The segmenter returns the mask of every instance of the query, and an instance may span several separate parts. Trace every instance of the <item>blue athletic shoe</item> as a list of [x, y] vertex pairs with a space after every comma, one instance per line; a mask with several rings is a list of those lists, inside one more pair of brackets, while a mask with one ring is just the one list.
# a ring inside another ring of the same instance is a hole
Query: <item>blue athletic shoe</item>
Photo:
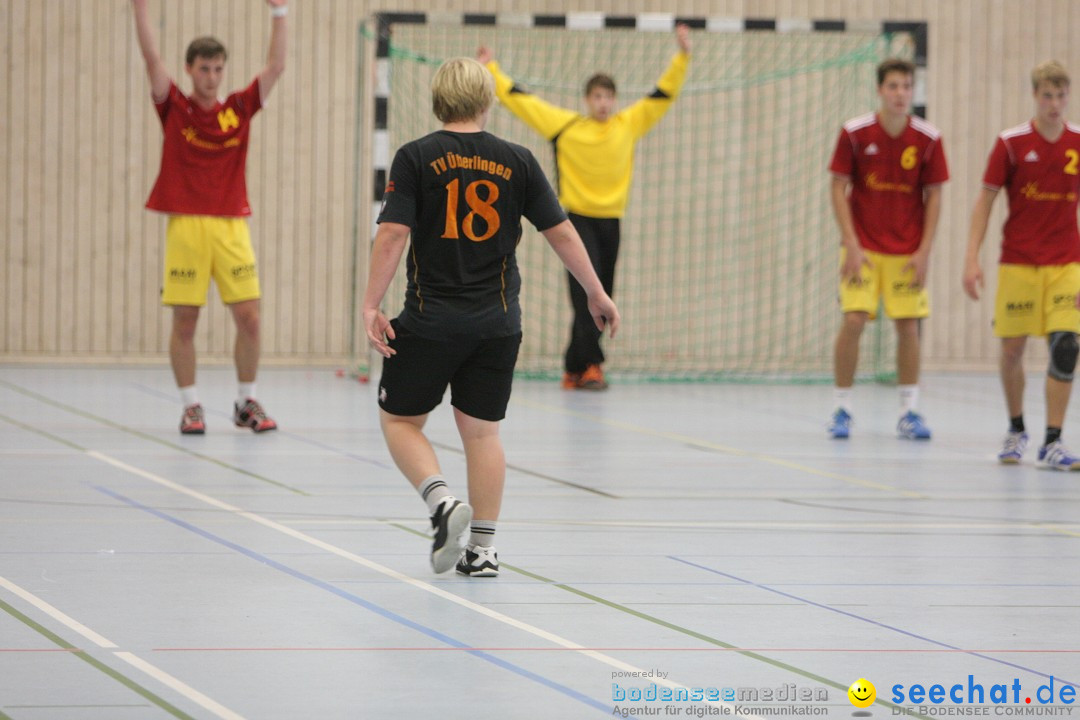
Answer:
[[849, 438], [852, 421], [852, 416], [842, 408], [838, 408], [835, 412], [828, 427], [828, 432], [831, 438], [836, 439], [845, 439]]
[[1028, 436], [1026, 432], [1009, 431], [1005, 438], [1002, 449], [998, 456], [1000, 462], [1004, 464], [1015, 464], [1019, 463], [1028, 443]]
[[1041, 468], [1053, 469], [1063, 471], [1080, 470], [1080, 459], [1070, 453], [1060, 439], [1040, 448], [1037, 463]]
[[922, 416], [912, 411], [908, 411], [898, 422], [897, 431], [901, 438], [916, 440], [929, 440], [931, 437], [931, 430], [926, 426]]

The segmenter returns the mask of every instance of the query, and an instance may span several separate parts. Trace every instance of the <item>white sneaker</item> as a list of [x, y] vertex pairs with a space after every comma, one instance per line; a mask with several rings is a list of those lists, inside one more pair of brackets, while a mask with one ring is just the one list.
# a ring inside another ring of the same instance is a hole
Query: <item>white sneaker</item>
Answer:
[[473, 577], [496, 577], [499, 572], [499, 566], [497, 553], [494, 547], [483, 547], [474, 545], [467, 548], [457, 563], [456, 568], [457, 573]]

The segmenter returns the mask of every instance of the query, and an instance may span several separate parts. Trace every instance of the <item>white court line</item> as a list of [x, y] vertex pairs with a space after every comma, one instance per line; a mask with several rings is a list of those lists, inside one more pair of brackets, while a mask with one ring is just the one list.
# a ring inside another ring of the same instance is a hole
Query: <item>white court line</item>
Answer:
[[114, 652], [115, 656], [125, 661], [178, 693], [191, 700], [223, 720], [245, 720], [242, 716], [227, 708], [169, 674], [129, 652]]
[[[600, 652], [595, 651], [558, 635], [490, 609], [427, 583], [399, 572], [351, 552], [253, 513], [244, 510], [94, 450], [89, 450], [87, 454], [98, 460], [217, 508], [234, 514], [359, 565], [465, 608], [494, 620], [562, 647], [573, 650], [618, 670], [640, 673], [644, 670]], [[656, 679], [657, 684], [675, 689], [687, 687], [667, 680]]]
[[3, 577], [0, 577], [0, 586], [24, 600], [78, 634], [102, 648], [117, 648], [117, 645], [72, 618], [47, 602]]
[[[160, 669], [129, 652], [113, 651], [114, 655], [142, 671], [223, 720], [245, 720], [242, 716], [225, 707]], [[102, 648], [111, 649], [118, 646], [35, 595], [0, 576], [0, 586], [8, 590], [85, 638]]]

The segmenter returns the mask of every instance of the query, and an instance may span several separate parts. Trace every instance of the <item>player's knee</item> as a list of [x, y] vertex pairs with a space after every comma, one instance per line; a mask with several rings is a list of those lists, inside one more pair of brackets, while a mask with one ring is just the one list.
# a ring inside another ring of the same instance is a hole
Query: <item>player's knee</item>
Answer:
[[1075, 370], [1080, 350], [1080, 343], [1078, 343], [1077, 334], [1068, 332], [1054, 332], [1049, 335], [1050, 360], [1048, 372], [1049, 376], [1063, 382], [1069, 382], [1073, 380]]

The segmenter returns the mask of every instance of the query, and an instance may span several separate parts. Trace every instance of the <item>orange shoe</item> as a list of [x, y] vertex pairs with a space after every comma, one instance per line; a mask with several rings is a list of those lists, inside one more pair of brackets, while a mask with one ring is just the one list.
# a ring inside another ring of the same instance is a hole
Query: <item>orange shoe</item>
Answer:
[[278, 429], [275, 421], [267, 416], [261, 405], [254, 398], [247, 398], [244, 404], [234, 403], [234, 422], [236, 426], [249, 428], [258, 433]]
[[582, 374], [578, 373], [565, 372], [561, 382], [561, 387], [564, 389], [579, 389], [581, 385]]
[[605, 379], [600, 365], [589, 365], [581, 376], [579, 387], [586, 390], [602, 391], [608, 389], [608, 384]]
[[201, 404], [195, 404], [185, 408], [179, 427], [181, 434], [190, 435], [196, 434], [201, 435], [205, 433], [205, 427], [204, 412]]

